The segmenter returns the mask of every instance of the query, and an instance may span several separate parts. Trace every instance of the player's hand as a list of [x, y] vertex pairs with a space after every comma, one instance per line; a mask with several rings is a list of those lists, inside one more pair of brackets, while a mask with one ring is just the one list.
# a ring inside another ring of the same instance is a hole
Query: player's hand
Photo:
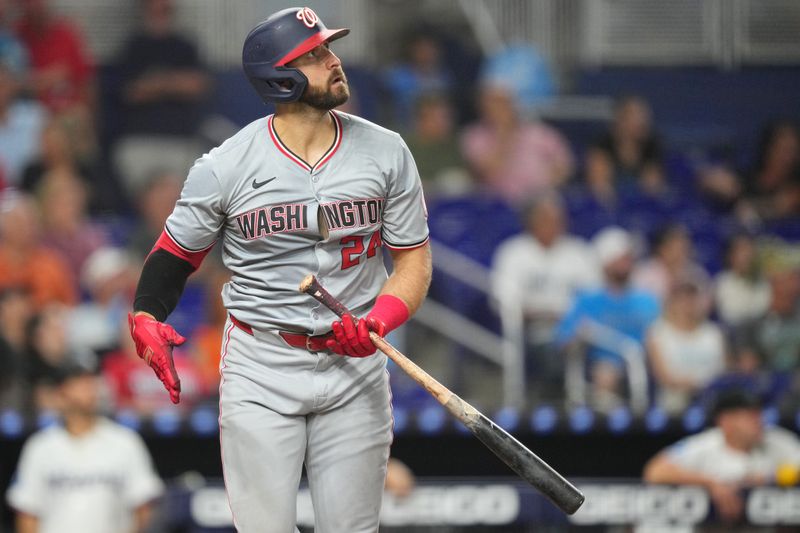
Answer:
[[340, 321], [336, 321], [332, 325], [333, 337], [326, 342], [327, 348], [335, 353], [352, 357], [366, 357], [374, 354], [377, 350], [370, 337], [370, 331], [374, 331], [382, 336], [386, 328], [385, 324], [373, 317], [357, 320], [350, 314], [345, 314]]
[[154, 371], [169, 393], [171, 401], [175, 404], [179, 403], [181, 387], [179, 378], [175, 368], [172, 353], [172, 348], [184, 343], [186, 339], [179, 334], [169, 325], [158, 321], [146, 314], [129, 314], [128, 319], [131, 335], [135, 343], [137, 353]]

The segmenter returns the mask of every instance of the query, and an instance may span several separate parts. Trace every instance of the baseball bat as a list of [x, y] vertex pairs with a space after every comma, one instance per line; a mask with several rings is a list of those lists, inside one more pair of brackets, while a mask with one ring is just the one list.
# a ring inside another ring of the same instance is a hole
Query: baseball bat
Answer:
[[[488, 448], [521, 477], [541, 492], [566, 514], [574, 514], [584, 501], [584, 496], [578, 489], [529, 449], [467, 402], [462, 399], [422, 369], [375, 332], [370, 332], [370, 337], [373, 343], [413, 379], [422, 386], [455, 417], [460, 421]], [[324, 288], [313, 275], [309, 274], [300, 284], [300, 291], [308, 294], [330, 309], [339, 316], [349, 313], [348, 309]]]

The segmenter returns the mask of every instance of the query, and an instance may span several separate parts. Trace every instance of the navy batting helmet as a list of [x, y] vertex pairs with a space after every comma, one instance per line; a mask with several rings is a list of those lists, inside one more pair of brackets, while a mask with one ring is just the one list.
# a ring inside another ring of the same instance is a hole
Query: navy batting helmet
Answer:
[[325, 42], [333, 41], [348, 34], [350, 29], [328, 29], [319, 18], [314, 11], [307, 7], [300, 8], [296, 7], [282, 10], [275, 13], [255, 27], [246, 37], [243, 48], [243, 65], [245, 73], [256, 90], [265, 102], [285, 103], [299, 100], [309, 81], [299, 69], [285, 67], [287, 63]]

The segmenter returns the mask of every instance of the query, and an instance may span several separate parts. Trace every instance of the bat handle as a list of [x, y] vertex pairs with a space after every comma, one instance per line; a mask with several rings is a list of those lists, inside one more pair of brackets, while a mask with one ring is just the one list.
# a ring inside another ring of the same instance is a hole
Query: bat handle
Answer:
[[352, 314], [344, 304], [334, 297], [321, 285], [313, 274], [308, 274], [302, 281], [300, 285], [300, 291], [308, 294], [327, 307], [340, 317], [346, 314]]
[[[371, 330], [370, 337], [375, 346], [389, 357], [413, 379], [422, 386], [439, 401], [442, 405], [446, 405], [453, 393], [391, 345], [382, 337], [375, 332]], [[300, 284], [299, 290], [311, 296], [341, 317], [345, 314], [351, 314], [349, 310], [336, 298], [325, 289], [312, 274], [308, 274]]]

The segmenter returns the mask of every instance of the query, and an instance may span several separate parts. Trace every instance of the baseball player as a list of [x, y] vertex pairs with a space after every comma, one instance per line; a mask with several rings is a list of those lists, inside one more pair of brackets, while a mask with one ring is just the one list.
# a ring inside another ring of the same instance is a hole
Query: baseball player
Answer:
[[63, 423], [40, 430], [33, 434], [23, 447], [15, 475], [7, 494], [7, 501], [16, 512], [16, 532], [21, 533], [125, 533], [149, 531], [152, 525], [153, 501], [162, 495], [164, 486], [153, 467], [147, 448], [139, 435], [98, 414], [101, 387], [92, 369], [69, 363], [57, 370], [57, 391]]
[[[384, 335], [407, 320], [422, 302], [432, 275], [426, 213], [419, 177], [411, 154], [399, 135], [359, 118], [333, 110], [349, 99], [347, 78], [329, 43], [350, 33], [348, 29], [328, 29], [310, 8], [291, 8], [275, 13], [248, 33], [243, 48], [244, 71], [261, 97], [276, 106], [276, 114], [254, 121], [197, 161], [190, 171], [180, 197], [142, 271], [129, 326], [139, 354], [153, 368], [177, 404], [181, 386], [171, 358], [171, 348], [185, 340], [164, 322], [176, 305], [185, 282], [217, 240], [222, 240], [224, 262], [233, 274], [221, 293], [229, 314], [221, 350], [220, 425], [223, 471], [235, 526], [241, 532], [296, 532], [296, 494], [303, 464], [306, 469], [314, 506], [316, 532], [376, 532], [392, 430], [386, 358], [369, 340], [370, 330]], [[298, 289], [299, 281], [311, 272], [355, 313], [340, 319]], [[393, 273], [387, 276], [381, 252], [385, 245], [393, 255]]]

